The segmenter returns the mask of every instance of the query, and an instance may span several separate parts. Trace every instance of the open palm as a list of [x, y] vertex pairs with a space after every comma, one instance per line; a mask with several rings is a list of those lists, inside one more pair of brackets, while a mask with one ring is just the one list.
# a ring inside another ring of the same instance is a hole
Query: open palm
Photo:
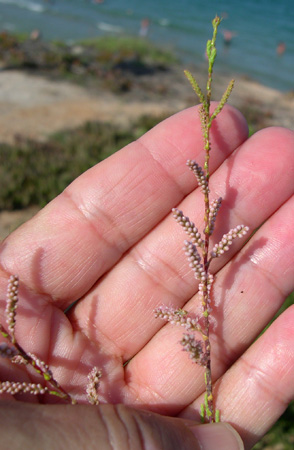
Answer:
[[[30, 221], [11, 234], [2, 244], [0, 281], [1, 297], [1, 322], [4, 323], [5, 293], [9, 274], [17, 274], [20, 279], [20, 294], [16, 330], [16, 337], [23, 348], [36, 354], [49, 365], [60, 384], [79, 401], [86, 402], [87, 375], [94, 365], [103, 371], [99, 393], [101, 402], [120, 403], [157, 412], [161, 414], [197, 419], [204, 389], [203, 369], [193, 364], [178, 344], [183, 330], [154, 319], [153, 308], [165, 305], [197, 312], [199, 306], [198, 287], [181, 249], [185, 235], [173, 220], [170, 210], [176, 206], [192, 219], [199, 229], [203, 228], [203, 199], [192, 173], [185, 166], [187, 158], [194, 159], [202, 166], [204, 158], [202, 137], [196, 108], [190, 108], [166, 120], [138, 140], [86, 172]], [[221, 419], [231, 423], [239, 432], [247, 445], [252, 445], [279, 417], [294, 394], [294, 309], [290, 308], [255, 342], [257, 337], [294, 287], [294, 206], [293, 189], [294, 169], [293, 132], [280, 128], [265, 129], [247, 140], [247, 127], [240, 113], [227, 106], [212, 125], [211, 182], [211, 198], [224, 198], [211, 241], [218, 242], [229, 229], [241, 223], [249, 226], [251, 232], [259, 228], [249, 241], [237, 240], [232, 249], [212, 264], [211, 269], [216, 275], [213, 291], [212, 369], [216, 395], [216, 406], [221, 412]], [[5, 361], [1, 361], [2, 378], [25, 380], [27, 376], [21, 367], [11, 368]], [[64, 313], [75, 302], [74, 306]]]

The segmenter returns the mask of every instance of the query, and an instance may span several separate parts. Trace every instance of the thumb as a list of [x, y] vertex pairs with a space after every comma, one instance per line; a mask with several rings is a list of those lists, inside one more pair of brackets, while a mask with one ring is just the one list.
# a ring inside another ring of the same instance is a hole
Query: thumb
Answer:
[[216, 424], [196, 425], [195, 422], [182, 419], [162, 416], [158, 414], [126, 407], [125, 405], [101, 405], [97, 406], [83, 405], [45, 405], [16, 402], [0, 402], [1, 445], [5, 444], [4, 448], [30, 448], [30, 450], [36, 450], [41, 448], [45, 450], [69, 448], [73, 450], [84, 448], [88, 450], [96, 449], [111, 450], [211, 450], [222, 448], [229, 450], [240, 450], [244, 449], [240, 436], [230, 425], [221, 423]]
[[206, 450], [224, 449], [229, 450], [244, 450], [244, 445], [242, 440], [240, 436], [234, 428], [230, 424], [226, 423], [212, 423], [214, 424], [193, 425], [190, 429], [193, 433], [195, 437], [198, 444], [197, 449]]

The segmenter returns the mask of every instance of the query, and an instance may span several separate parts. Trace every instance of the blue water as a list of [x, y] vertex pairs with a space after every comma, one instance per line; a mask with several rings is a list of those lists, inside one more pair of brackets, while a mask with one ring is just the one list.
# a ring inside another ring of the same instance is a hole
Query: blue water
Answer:
[[[225, 17], [221, 26], [221, 30], [232, 30], [235, 34], [230, 45], [225, 47], [222, 36], [218, 42], [219, 56], [218, 67], [235, 75], [244, 74], [266, 85], [285, 91], [294, 90], [294, 0], [168, 0], [105, 0], [101, 5], [89, 0], [0, 0], [0, 29], [29, 32], [33, 29], [40, 29], [44, 39], [61, 39], [67, 41], [75, 41], [82, 38], [113, 34], [119, 36], [125, 34], [138, 36], [141, 20], [147, 17], [150, 22], [148, 39], [173, 50], [184, 60], [203, 64], [204, 50], [207, 39], [211, 36], [211, 20], [216, 13]], [[286, 43], [286, 52], [279, 56], [275, 53], [279, 41]]]

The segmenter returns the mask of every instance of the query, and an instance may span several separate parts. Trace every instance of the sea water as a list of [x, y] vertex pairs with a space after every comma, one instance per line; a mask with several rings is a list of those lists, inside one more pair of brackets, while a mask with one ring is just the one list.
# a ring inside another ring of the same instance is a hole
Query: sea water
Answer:
[[[226, 43], [222, 35], [218, 41], [218, 51], [221, 56], [218, 60], [218, 68], [234, 74], [243, 74], [271, 87], [285, 91], [294, 90], [294, 4], [293, 0], [204, 0], [105, 0], [100, 3], [96, 0], [0, 0], [0, 30], [8, 30], [16, 32], [29, 32], [35, 29], [40, 30], [44, 40], [55, 39], [74, 42], [84, 38], [106, 35], [139, 35], [142, 19], [148, 19], [147, 39], [173, 50], [183, 60], [197, 64], [203, 63], [205, 45], [211, 34], [211, 21], [217, 13], [224, 18], [219, 32], [230, 31], [233, 36], [230, 43]], [[282, 42], [286, 50], [277, 55], [277, 45]]]

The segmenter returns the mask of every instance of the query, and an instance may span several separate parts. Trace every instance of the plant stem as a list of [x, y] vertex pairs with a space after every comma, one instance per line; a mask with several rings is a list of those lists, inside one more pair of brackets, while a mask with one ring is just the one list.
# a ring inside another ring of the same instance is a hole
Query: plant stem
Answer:
[[[203, 284], [203, 298], [202, 303], [204, 314], [204, 325], [205, 337], [204, 342], [207, 359], [205, 370], [205, 383], [206, 387], [205, 404], [205, 410], [206, 416], [210, 423], [215, 421], [215, 414], [214, 410], [212, 386], [211, 365], [211, 349], [209, 335], [210, 329], [209, 286], [209, 272], [208, 270], [210, 262], [208, 256], [210, 237], [210, 228], [209, 217], [210, 211], [209, 192], [209, 188], [204, 192], [204, 207], [205, 211], [204, 218], [204, 227], [205, 241], [203, 251], [203, 264], [205, 272], [205, 280]], [[212, 40], [209, 40], [207, 44], [207, 55], [209, 63], [208, 70], [208, 78], [206, 88], [206, 100], [203, 105], [203, 110], [199, 113], [205, 116], [202, 119], [205, 154], [205, 160], [204, 167], [207, 184], [209, 186], [209, 180], [210, 176], [209, 167], [210, 151], [211, 147], [210, 140], [210, 132], [211, 122], [210, 111], [211, 91], [213, 67], [216, 55], [216, 49], [215, 44], [217, 33], [217, 29], [221, 21], [219, 17], [216, 17], [213, 21], [213, 35]]]
[[40, 365], [28, 354], [25, 351], [5, 329], [0, 323], [0, 331], [3, 336], [10, 341], [10, 342], [17, 351], [20, 356], [39, 374], [43, 375], [43, 377], [52, 387], [55, 391], [49, 391], [50, 395], [55, 395], [71, 403], [72, 405], [76, 403], [75, 399], [70, 396], [59, 384], [53, 377], [45, 372], [41, 365]]

